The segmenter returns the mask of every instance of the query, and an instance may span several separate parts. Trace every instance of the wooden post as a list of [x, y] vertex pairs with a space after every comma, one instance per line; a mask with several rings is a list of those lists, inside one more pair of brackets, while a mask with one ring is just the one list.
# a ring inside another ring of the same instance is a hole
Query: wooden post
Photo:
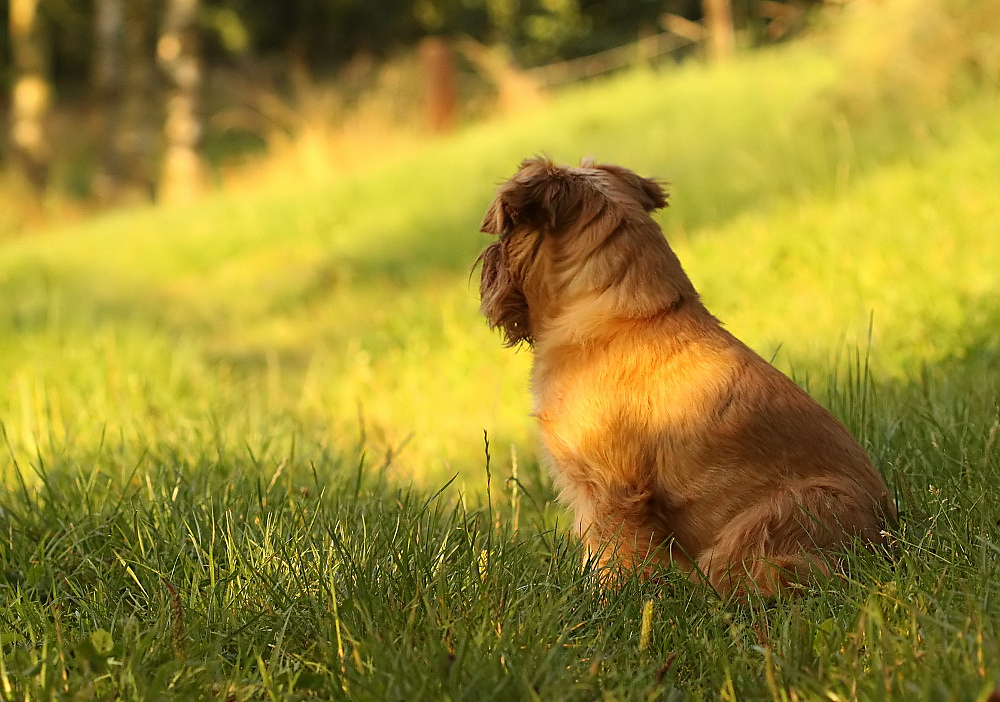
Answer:
[[420, 44], [419, 50], [423, 66], [426, 84], [427, 117], [430, 130], [434, 132], [447, 132], [455, 128], [457, 113], [457, 85], [454, 50], [448, 41], [440, 37], [426, 37]]
[[39, 0], [9, 0], [9, 28], [13, 59], [14, 77], [12, 96], [12, 121], [10, 135], [13, 151], [27, 179], [38, 193], [42, 193], [47, 186], [49, 167], [49, 146], [45, 133], [45, 120], [49, 107], [51, 91], [48, 79], [48, 49], [43, 26], [38, 13]]
[[723, 62], [731, 58], [735, 50], [735, 36], [732, 11], [730, 0], [702, 0], [703, 6], [704, 19], [708, 32], [708, 51], [709, 57], [714, 63]]

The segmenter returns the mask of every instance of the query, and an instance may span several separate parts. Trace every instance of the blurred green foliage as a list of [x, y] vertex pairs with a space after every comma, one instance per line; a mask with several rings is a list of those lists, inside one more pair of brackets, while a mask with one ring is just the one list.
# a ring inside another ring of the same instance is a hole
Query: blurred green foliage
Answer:
[[[216, 61], [251, 55], [262, 58], [295, 54], [319, 71], [328, 71], [359, 54], [383, 57], [411, 45], [427, 34], [466, 35], [486, 43], [505, 43], [525, 66], [583, 55], [635, 40], [641, 27], [655, 27], [664, 11], [692, 17], [700, 16], [700, 0], [428, 0], [207, 0], [203, 0], [201, 13], [208, 57]], [[41, 12], [50, 32], [56, 78], [65, 86], [86, 79], [91, 61], [94, 3], [41, 0]], [[9, 56], [6, 21], [0, 28], [0, 56]], [[4, 79], [7, 61], [0, 61], [0, 79]], [[1, 0], [0, 14], [6, 16], [7, 0]]]
[[[427, 34], [467, 35], [484, 42], [506, 43], [526, 66], [586, 54], [634, 40], [642, 26], [656, 26], [661, 15], [667, 11], [695, 17], [701, 12], [698, 0], [422, 0], [287, 0], [279, 3], [266, 0], [202, 0], [202, 20], [209, 55], [219, 61], [234, 55], [285, 56], [294, 51], [318, 69], [332, 69], [361, 52], [381, 57], [413, 44]], [[50, 30], [56, 74], [66, 83], [86, 77], [92, 48], [93, 3], [42, 0], [41, 10]], [[0, 55], [8, 56], [7, 22], [0, 29]], [[1, 0], [0, 13], [6, 16], [7, 0]], [[0, 71], [5, 71], [7, 62], [1, 61]]]

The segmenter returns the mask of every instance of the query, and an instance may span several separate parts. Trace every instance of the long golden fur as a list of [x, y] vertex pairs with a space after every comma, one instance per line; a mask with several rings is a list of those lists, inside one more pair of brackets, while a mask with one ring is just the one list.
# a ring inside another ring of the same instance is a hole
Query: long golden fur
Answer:
[[501, 329], [509, 346], [527, 342], [534, 350], [532, 385], [536, 416], [559, 497], [575, 511], [576, 525], [591, 551], [621, 566], [674, 562], [723, 593], [756, 591], [768, 596], [789, 583], [803, 581], [814, 568], [828, 573], [833, 553], [856, 537], [877, 544], [894, 512], [884, 481], [848, 430], [804, 391], [724, 329], [704, 305], [650, 213], [667, 205], [662, 186], [621, 167], [584, 161], [579, 168], [561, 167], [544, 158], [523, 161], [519, 171], [500, 188], [483, 221], [481, 230], [499, 237], [481, 254], [481, 309], [491, 326]]

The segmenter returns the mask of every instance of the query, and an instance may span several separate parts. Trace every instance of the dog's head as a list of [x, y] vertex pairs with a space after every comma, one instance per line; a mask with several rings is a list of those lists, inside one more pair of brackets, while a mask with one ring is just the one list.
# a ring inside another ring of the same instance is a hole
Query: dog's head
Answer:
[[492, 328], [500, 328], [509, 347], [521, 342], [534, 343], [529, 302], [543, 287], [555, 285], [561, 274], [573, 274], [572, 268], [599, 250], [603, 240], [614, 235], [624, 223], [652, 224], [648, 213], [666, 206], [666, 193], [656, 180], [641, 177], [621, 166], [597, 164], [588, 159], [583, 160], [579, 168], [557, 166], [548, 159], [535, 157], [524, 161], [515, 175], [502, 185], [486, 213], [480, 230], [498, 237], [479, 257], [482, 268], [480, 289], [481, 310]]

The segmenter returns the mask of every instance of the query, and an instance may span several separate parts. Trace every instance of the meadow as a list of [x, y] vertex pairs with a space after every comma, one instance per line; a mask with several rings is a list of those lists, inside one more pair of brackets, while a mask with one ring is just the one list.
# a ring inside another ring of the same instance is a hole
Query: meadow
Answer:
[[[879, 82], [826, 42], [815, 41], [749, 55], [723, 67], [685, 65], [640, 70], [564, 90], [544, 104], [377, 158], [340, 176], [315, 180], [293, 169], [267, 185], [219, 192], [193, 206], [125, 210], [0, 241], [0, 478], [0, 698], [5, 699], [857, 699], [995, 699], [1000, 693], [1000, 408], [996, 399], [1000, 373], [1000, 96], [986, 87], [931, 105], [878, 97]], [[609, 588], [586, 566], [540, 465], [526, 388], [531, 353], [506, 349], [478, 315], [477, 282], [469, 268], [488, 239], [477, 228], [492, 194], [523, 158], [539, 151], [568, 163], [588, 154], [670, 182], [671, 206], [657, 218], [709, 307], [733, 332], [800, 382], [849, 426], [886, 476], [902, 515], [886, 553], [849, 554], [847, 575], [775, 601], [726, 602], [674, 572], [655, 584], [627, 577]], [[869, 79], [877, 98], [852, 89]]]

